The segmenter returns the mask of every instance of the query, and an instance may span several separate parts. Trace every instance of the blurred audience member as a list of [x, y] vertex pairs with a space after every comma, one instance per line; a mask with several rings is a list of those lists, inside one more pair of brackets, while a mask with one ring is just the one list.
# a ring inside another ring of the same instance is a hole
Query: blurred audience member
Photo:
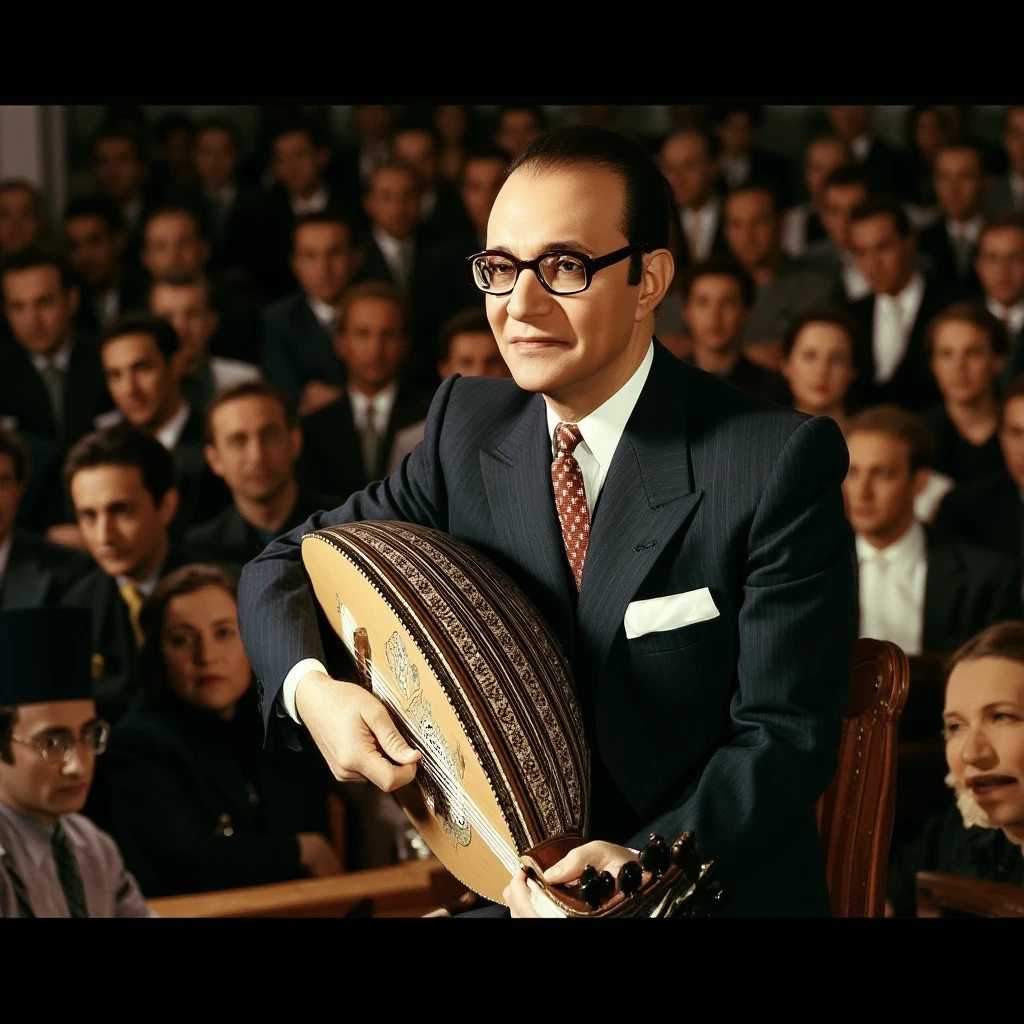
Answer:
[[75, 322], [82, 331], [98, 336], [122, 314], [140, 308], [145, 302], [145, 283], [143, 273], [125, 268], [123, 257], [125, 237], [120, 211], [113, 201], [101, 195], [73, 200], [64, 213], [64, 240], [69, 261], [79, 281], [80, 295]]
[[342, 206], [347, 209], [351, 205], [353, 214], [361, 216], [363, 212], [359, 208], [359, 198], [365, 191], [374, 170], [391, 159], [390, 140], [394, 111], [393, 106], [381, 104], [358, 104], [352, 106], [352, 124], [355, 135], [354, 143], [341, 149], [332, 163], [332, 178], [337, 184], [342, 197]]
[[130, 129], [115, 126], [101, 129], [94, 138], [92, 150], [94, 178], [99, 192], [117, 204], [126, 234], [124, 257], [129, 265], [136, 264], [141, 246], [141, 232], [145, 217], [153, 201], [150, 190], [147, 186], [148, 170], [139, 136]]
[[916, 874], [923, 871], [948, 873], [976, 879], [1024, 886], [1024, 635], [1024, 623], [1006, 622], [994, 625], [971, 639], [953, 655], [946, 683], [943, 716], [946, 762], [949, 772], [945, 780], [955, 793], [955, 804], [926, 822], [919, 839], [893, 851], [888, 874], [886, 916], [914, 917], [916, 912]]
[[37, 608], [0, 612], [0, 661], [6, 668], [0, 676], [0, 918], [100, 918], [153, 916], [111, 837], [82, 814], [93, 782], [96, 759], [106, 748], [110, 725], [99, 717], [91, 692], [89, 616], [86, 610], [63, 608]]
[[862, 405], [894, 403], [916, 412], [928, 408], [941, 399], [927, 360], [924, 344], [924, 332], [934, 316], [949, 302], [943, 286], [927, 279], [916, 267], [917, 237], [899, 200], [882, 197], [865, 201], [852, 212], [849, 233], [851, 251], [872, 287], [872, 293], [850, 306], [866, 341], [860, 365], [864, 368], [855, 388]]
[[874, 108], [869, 105], [836, 105], [827, 108], [827, 114], [835, 134], [850, 146], [855, 161], [863, 167], [869, 178], [872, 192], [896, 194], [902, 198], [909, 198], [911, 190], [910, 176], [906, 155], [871, 131], [871, 119]]
[[194, 409], [203, 410], [218, 392], [237, 383], [257, 379], [262, 375], [259, 367], [253, 363], [210, 355], [210, 344], [217, 331], [219, 316], [211, 306], [211, 284], [204, 275], [190, 271], [178, 271], [156, 279], [149, 291], [149, 313], [168, 320], [178, 335], [181, 351], [181, 393]]
[[326, 211], [322, 213], [303, 215], [295, 225], [290, 263], [300, 288], [264, 312], [261, 362], [268, 378], [298, 405], [299, 414], [309, 414], [339, 399], [344, 382], [344, 371], [334, 352], [332, 334], [342, 296], [356, 274], [362, 260], [351, 222], [338, 212]]
[[57, 604], [70, 585], [87, 572], [91, 566], [90, 558], [83, 553], [64, 546], [52, 544], [31, 532], [16, 526], [19, 509], [30, 469], [28, 448], [16, 433], [0, 427], [0, 609], [8, 609]]
[[841, 167], [849, 165], [852, 159], [847, 145], [834, 136], [824, 135], [816, 138], [809, 143], [805, 151], [803, 169], [803, 182], [809, 199], [786, 210], [783, 215], [781, 244], [785, 252], [792, 257], [799, 257], [805, 254], [809, 246], [827, 237], [820, 218], [824, 185], [831, 173]]
[[832, 417], [845, 432], [848, 419], [846, 404], [847, 396], [857, 376], [857, 360], [859, 349], [857, 324], [845, 310], [811, 309], [797, 316], [790, 324], [783, 336], [781, 372], [788, 384], [795, 410], [814, 416], [823, 415]]
[[987, 206], [990, 213], [1018, 212], [1024, 215], [1024, 105], [1008, 106], [1005, 112], [1001, 140], [1009, 167], [1006, 174], [997, 179], [987, 198]]
[[62, 255], [39, 249], [27, 249], [8, 257], [0, 269], [5, 312], [16, 344], [0, 345], [0, 412], [9, 426], [55, 440], [63, 450], [96, 425], [97, 418], [112, 408], [95, 340], [76, 330], [73, 322], [81, 296], [70, 266]]
[[159, 156], [152, 166], [150, 174], [150, 182], [154, 196], [162, 201], [168, 199], [177, 189], [194, 181], [196, 175], [195, 158], [195, 125], [187, 115], [177, 111], [172, 111], [162, 116], [155, 125], [155, 135]]
[[321, 757], [310, 744], [302, 753], [265, 751], [257, 690], [238, 630], [235, 578], [212, 566], [193, 564], [168, 575], [147, 599], [141, 616], [145, 639], [141, 657], [142, 691], [112, 732], [105, 773], [113, 831], [119, 837], [127, 863], [148, 897], [229, 889], [342, 872], [340, 861], [327, 840], [327, 795], [333, 781]]
[[942, 403], [922, 414], [935, 440], [934, 468], [959, 483], [1005, 469], [998, 437], [998, 404], [995, 382], [1006, 361], [1007, 335], [1004, 325], [980, 303], [957, 303], [945, 308], [929, 325], [925, 338], [925, 346], [935, 380], [942, 395]]
[[843, 487], [848, 516], [855, 532], [859, 572], [860, 635], [896, 642], [908, 655], [952, 650], [987, 625], [1021, 615], [1021, 591], [1013, 567], [997, 555], [916, 521], [913, 499], [927, 485], [933, 442], [926, 426], [913, 414], [894, 406], [877, 406], [860, 413], [849, 422], [846, 434], [851, 464]]
[[677, 264], [680, 269], [692, 264], [702, 262], [714, 254], [723, 254], [729, 252], [723, 233], [722, 198], [717, 193], [719, 171], [717, 138], [707, 133], [696, 129], [672, 132], [662, 143], [659, 159], [661, 169], [671, 186], [678, 211], [681, 231]]
[[191, 529], [185, 539], [187, 546], [205, 561], [211, 562], [238, 573], [245, 564], [261, 552], [275, 537], [300, 525], [316, 511], [336, 507], [338, 499], [299, 489], [293, 469], [302, 449], [302, 430], [289, 413], [287, 401], [281, 392], [265, 381], [242, 382], [219, 393], [206, 410], [206, 459], [213, 472], [224, 481], [231, 493], [233, 503], [212, 519]]
[[1024, 371], [1024, 213], [1004, 213], [993, 216], [981, 231], [975, 258], [975, 269], [981, 285], [986, 306], [1005, 326], [1008, 334], [1008, 354], [1005, 367], [1000, 377], [1000, 385], [1004, 389], [1016, 375]]
[[336, 356], [347, 369], [347, 387], [339, 400], [303, 419], [303, 479], [309, 486], [323, 493], [339, 495], [343, 499], [386, 473], [396, 432], [426, 418], [431, 395], [401, 381], [399, 375], [410, 349], [408, 305], [396, 287], [383, 282], [368, 282], [351, 287], [343, 299], [334, 340]]
[[20, 179], [0, 180], [0, 259], [26, 248], [40, 244], [43, 236], [44, 212], [42, 195], [30, 182]]
[[781, 246], [781, 220], [771, 189], [757, 182], [738, 187], [726, 197], [724, 208], [724, 234], [732, 255], [754, 279], [756, 299], [742, 336], [743, 346], [772, 344], [779, 353], [782, 337], [791, 319], [807, 308], [819, 306], [841, 306], [845, 304], [839, 276], [809, 261], [796, 260], [784, 253]]
[[794, 172], [789, 160], [774, 154], [757, 144], [757, 133], [763, 122], [764, 110], [760, 105], [712, 105], [709, 111], [713, 130], [720, 143], [719, 163], [722, 189], [727, 192], [752, 182], [761, 183], [772, 190], [777, 208], [785, 210], [793, 201]]
[[905, 141], [908, 158], [908, 169], [910, 184], [910, 191], [907, 198], [915, 213], [915, 218], [919, 227], [927, 227], [927, 221], [933, 221], [938, 215], [934, 176], [936, 158], [939, 152], [951, 139], [944, 114], [936, 106], [919, 104], [911, 107], [908, 111], [905, 120]]
[[142, 602], [163, 575], [194, 560], [190, 554], [173, 545], [167, 530], [178, 509], [179, 495], [174, 483], [174, 466], [170, 454], [156, 439], [124, 422], [86, 436], [69, 452], [65, 467], [65, 479], [85, 541], [96, 566], [68, 590], [62, 603], [93, 610], [93, 648], [92, 669], [96, 701], [102, 716], [115, 722], [137, 688], [136, 653], [143, 640], [139, 618]]
[[457, 185], [461, 179], [466, 153], [476, 143], [479, 132], [476, 122], [475, 111], [471, 105], [452, 104], [450, 105], [436, 105], [432, 112], [432, 122], [441, 138], [441, 147], [438, 159], [440, 174], [448, 181]]
[[495, 114], [493, 141], [514, 159], [525, 147], [531, 141], [548, 127], [548, 119], [541, 105], [514, 104], [499, 107]]
[[944, 287], [950, 298], [974, 298], [980, 294], [980, 284], [974, 269], [974, 258], [978, 241], [984, 222], [985, 183], [982, 151], [977, 144], [967, 141], [945, 144], [935, 157], [935, 191], [942, 216], [932, 225], [920, 232], [919, 249], [933, 260], [935, 281]]
[[840, 275], [848, 302], [854, 302], [871, 294], [871, 284], [852, 255], [849, 245], [849, 225], [851, 212], [870, 197], [869, 181], [863, 169], [858, 166], [843, 165], [829, 174], [822, 187], [819, 214], [826, 237], [808, 245], [805, 256], [808, 260]]
[[751, 316], [755, 301], [755, 283], [749, 271], [729, 257], [717, 256], [691, 268], [684, 274], [682, 288], [684, 318], [689, 329], [692, 351], [684, 360], [721, 377], [740, 389], [772, 401], [788, 405], [789, 393], [783, 378], [747, 359], [741, 352], [741, 340]]

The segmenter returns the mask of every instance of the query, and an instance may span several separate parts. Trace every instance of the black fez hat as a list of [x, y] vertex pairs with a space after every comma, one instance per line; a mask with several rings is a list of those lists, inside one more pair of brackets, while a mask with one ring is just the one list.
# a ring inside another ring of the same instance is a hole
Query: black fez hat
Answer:
[[86, 608], [42, 607], [0, 611], [0, 705], [17, 705], [58, 701], [89, 699], [93, 697], [91, 663], [92, 641], [92, 612]]

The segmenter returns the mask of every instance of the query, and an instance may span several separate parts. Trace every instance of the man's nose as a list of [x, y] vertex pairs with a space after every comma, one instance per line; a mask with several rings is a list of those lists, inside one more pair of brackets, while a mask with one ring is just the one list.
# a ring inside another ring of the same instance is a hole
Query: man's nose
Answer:
[[514, 319], [524, 322], [547, 311], [550, 305], [551, 296], [540, 280], [535, 271], [531, 269], [524, 269], [520, 273], [508, 301], [507, 309], [508, 315]]

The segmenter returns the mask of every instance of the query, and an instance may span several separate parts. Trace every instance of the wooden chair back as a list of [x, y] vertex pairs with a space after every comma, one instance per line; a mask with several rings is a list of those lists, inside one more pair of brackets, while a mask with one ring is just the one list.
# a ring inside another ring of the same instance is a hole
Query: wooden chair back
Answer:
[[1024, 918], [1024, 888], [1016, 885], [964, 877], [946, 873], [918, 872], [916, 876], [916, 917], [942, 917], [948, 911], [977, 917], [994, 918], [1001, 917]]
[[895, 806], [896, 762], [898, 726], [909, 688], [909, 666], [906, 654], [894, 643], [864, 638], [856, 641], [852, 662], [849, 693], [842, 726], [837, 773], [818, 803], [818, 825], [825, 856], [832, 914], [837, 917], [883, 917], [889, 849]]

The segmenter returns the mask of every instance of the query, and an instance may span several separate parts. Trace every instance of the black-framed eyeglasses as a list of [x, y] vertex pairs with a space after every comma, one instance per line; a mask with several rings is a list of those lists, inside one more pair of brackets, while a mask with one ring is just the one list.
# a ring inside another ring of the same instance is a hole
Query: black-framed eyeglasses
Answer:
[[589, 288], [594, 274], [600, 270], [617, 263], [648, 247], [646, 243], [633, 243], [601, 257], [594, 258], [582, 253], [568, 250], [553, 250], [542, 253], [533, 260], [521, 260], [503, 251], [489, 249], [471, 256], [467, 259], [474, 284], [483, 292], [490, 295], [505, 295], [512, 292], [522, 271], [526, 269], [533, 270], [543, 286], [550, 292], [557, 295], [577, 294]]
[[69, 761], [76, 746], [81, 743], [92, 754], [97, 756], [105, 752], [110, 734], [110, 725], [106, 720], [97, 719], [84, 727], [80, 737], [76, 740], [69, 732], [53, 732], [30, 738], [12, 734], [10, 739], [34, 748], [45, 761], [65, 763]]

